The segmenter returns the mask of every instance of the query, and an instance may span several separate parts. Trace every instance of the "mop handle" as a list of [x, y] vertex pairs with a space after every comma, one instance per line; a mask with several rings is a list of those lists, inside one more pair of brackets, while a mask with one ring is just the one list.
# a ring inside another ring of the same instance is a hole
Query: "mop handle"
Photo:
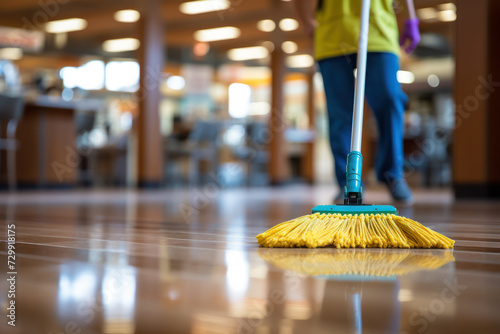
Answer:
[[357, 63], [357, 73], [355, 83], [355, 92], [352, 131], [351, 144], [351, 151], [361, 152], [362, 131], [365, 88], [366, 66], [369, 23], [370, 9], [370, 0], [362, 0], [360, 31], [358, 46]]

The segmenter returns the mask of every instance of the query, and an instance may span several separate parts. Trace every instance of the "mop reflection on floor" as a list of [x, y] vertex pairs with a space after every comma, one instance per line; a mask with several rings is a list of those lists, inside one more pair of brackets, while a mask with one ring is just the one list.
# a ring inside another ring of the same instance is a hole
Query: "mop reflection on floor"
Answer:
[[310, 250], [296, 250], [258, 249], [259, 256], [268, 262], [282, 269], [289, 270], [303, 275], [316, 276], [324, 276], [329, 279], [352, 280], [377, 278], [382, 279], [394, 279], [398, 276], [424, 270], [433, 270], [455, 260], [452, 251], [440, 250], [421, 250], [417, 251], [404, 249], [400, 250], [388, 249], [371, 250], [363, 249], [332, 249]]
[[[361, 334], [364, 329], [369, 330], [374, 328], [381, 329], [386, 333], [400, 333], [402, 328], [401, 319], [401, 299], [407, 291], [400, 289], [400, 276], [421, 271], [435, 270], [455, 260], [451, 250], [370, 249], [337, 249], [333, 248], [319, 249], [275, 249], [259, 248], [258, 252], [259, 256], [269, 263], [281, 269], [303, 276], [313, 276], [324, 280], [325, 288], [338, 293], [324, 294], [324, 298], [321, 304], [325, 320], [345, 331]], [[385, 305], [384, 312], [380, 313], [380, 309], [371, 307], [370, 301], [364, 306], [369, 312], [362, 316], [362, 304], [363, 290], [370, 295], [383, 298]], [[371, 285], [366, 282], [378, 282], [378, 285]], [[331, 296], [337, 294], [337, 299]]]

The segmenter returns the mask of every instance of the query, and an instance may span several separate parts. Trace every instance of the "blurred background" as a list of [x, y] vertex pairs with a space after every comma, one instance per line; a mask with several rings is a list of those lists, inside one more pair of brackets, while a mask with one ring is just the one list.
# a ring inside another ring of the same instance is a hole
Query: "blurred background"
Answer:
[[[332, 157], [327, 137], [326, 108], [321, 76], [312, 57], [312, 42], [300, 28], [291, 1], [269, 0], [216, 0], [194, 1], [168, 0], [133, 1], [125, 0], [19, 0], [0, 2], [0, 177], [1, 188], [7, 190], [101, 187], [183, 188], [215, 183], [224, 187], [261, 187], [285, 184], [331, 184], [334, 190]], [[408, 182], [412, 187], [452, 189], [457, 197], [498, 197], [500, 185], [497, 120], [499, 66], [496, 61], [499, 51], [493, 40], [498, 24], [493, 19], [500, 11], [496, 1], [469, 1], [415, 0], [423, 40], [410, 57], [403, 52], [398, 78], [409, 98], [405, 120], [405, 164]], [[376, 184], [373, 169], [377, 144], [377, 133], [371, 113], [366, 113], [363, 146], [366, 186]]]

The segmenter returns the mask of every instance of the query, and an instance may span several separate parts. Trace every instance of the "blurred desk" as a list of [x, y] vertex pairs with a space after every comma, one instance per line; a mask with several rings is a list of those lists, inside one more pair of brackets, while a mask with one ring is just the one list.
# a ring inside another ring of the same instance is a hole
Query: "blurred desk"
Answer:
[[74, 124], [74, 115], [77, 103], [64, 101], [60, 99], [43, 97], [33, 101], [27, 101], [23, 118], [20, 122], [17, 133], [17, 137], [20, 146], [17, 152], [17, 178], [20, 188], [35, 188], [66, 187], [75, 185], [77, 178], [79, 159], [75, 149], [76, 137], [76, 132]]

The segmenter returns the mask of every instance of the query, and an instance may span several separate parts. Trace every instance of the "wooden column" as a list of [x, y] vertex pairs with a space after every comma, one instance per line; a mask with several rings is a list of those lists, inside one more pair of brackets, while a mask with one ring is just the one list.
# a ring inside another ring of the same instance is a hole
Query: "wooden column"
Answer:
[[456, 120], [455, 131], [453, 139], [453, 184], [456, 197], [460, 198], [475, 197], [500, 197], [500, 176], [498, 172], [500, 166], [498, 154], [500, 150], [500, 132], [496, 129], [499, 122], [500, 94], [500, 66], [498, 62], [500, 54], [500, 48], [496, 40], [497, 36], [492, 32], [497, 31], [499, 25], [497, 17], [500, 13], [500, 4], [496, 1], [481, 0], [473, 1], [456, 1], [457, 7], [455, 97], [456, 110], [455, 114]]
[[283, 89], [285, 68], [284, 63], [284, 52], [281, 50], [280, 45], [276, 45], [274, 50], [271, 54], [271, 69], [272, 73], [271, 88], [271, 110], [270, 125], [271, 137], [269, 145], [270, 162], [269, 167], [270, 180], [272, 185], [278, 185], [284, 183], [288, 178], [288, 164], [286, 152], [286, 145], [284, 135], [286, 127], [283, 110], [284, 108]]
[[488, 135], [487, 139], [488, 169], [488, 179], [491, 185], [489, 197], [500, 197], [500, 131], [498, 131], [498, 126], [500, 122], [500, 46], [498, 42], [498, 33], [500, 30], [500, 20], [498, 19], [500, 14], [500, 1], [489, 0], [490, 7], [488, 11], [489, 15], [488, 40], [489, 49], [488, 60], [488, 74], [494, 82], [491, 82], [487, 85], [491, 94], [488, 100]]
[[163, 169], [163, 162], [162, 139], [160, 130], [159, 105], [161, 97], [159, 89], [164, 60], [164, 48], [163, 44], [164, 38], [163, 24], [161, 14], [161, 0], [147, 0], [139, 2], [141, 11], [141, 18], [139, 22], [139, 30], [141, 46], [138, 51], [138, 59], [140, 66], [140, 86], [138, 94], [138, 102], [139, 110], [135, 132], [137, 140], [137, 186], [142, 187], [154, 187], [159, 185], [162, 179]]
[[283, 40], [283, 33], [278, 27], [282, 5], [281, 0], [273, 0], [272, 5], [271, 13], [275, 15], [274, 20], [277, 26], [272, 35], [272, 41], [274, 44], [274, 49], [271, 53], [271, 70], [272, 74], [271, 79], [271, 114], [269, 124], [271, 136], [268, 148], [270, 157], [269, 164], [269, 173], [271, 185], [279, 185], [285, 183], [289, 177], [288, 165], [284, 132], [286, 129], [286, 124], [284, 114], [284, 90], [285, 62], [285, 55], [281, 48]]
[[[302, 164], [302, 175], [310, 184], [314, 183], [315, 177], [314, 168], [315, 138], [310, 142], [305, 143], [305, 151], [304, 158]], [[314, 76], [315, 72], [313, 67], [306, 74], [308, 91], [307, 94], [307, 102], [308, 126], [309, 130], [315, 131], [315, 110], [314, 97], [315, 93], [314, 86]]]

